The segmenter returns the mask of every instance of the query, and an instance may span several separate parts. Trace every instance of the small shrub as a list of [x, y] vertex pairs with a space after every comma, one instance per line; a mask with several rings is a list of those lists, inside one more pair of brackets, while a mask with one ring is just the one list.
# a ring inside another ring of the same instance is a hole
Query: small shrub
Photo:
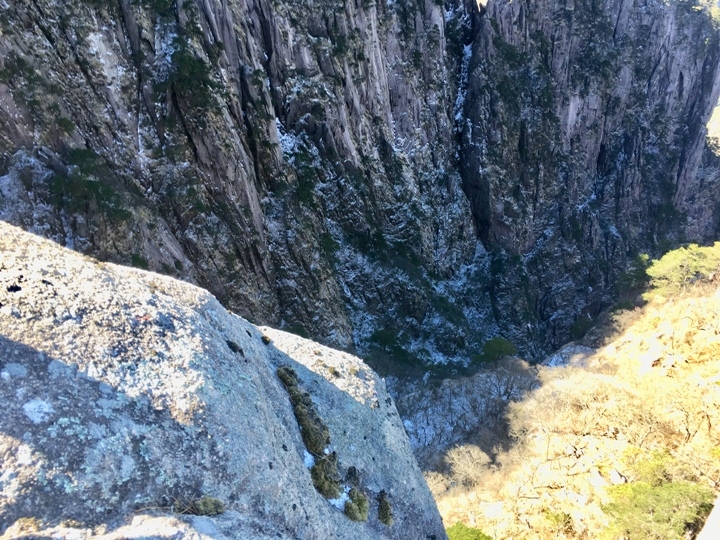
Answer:
[[493, 539], [478, 529], [472, 528], [467, 526], [459, 522], [446, 530], [449, 540], [491, 540]]
[[437, 296], [432, 299], [433, 306], [438, 312], [442, 316], [446, 318], [454, 324], [459, 326], [467, 322], [465, 315], [462, 310], [451, 302], [448, 298], [441, 296]]
[[162, 17], [167, 18], [171, 17], [173, 12], [174, 4], [173, 0], [143, 0], [141, 4], [150, 9], [157, 15]]
[[339, 247], [338, 243], [335, 241], [330, 233], [325, 232], [321, 235], [320, 242], [324, 254], [331, 262], [335, 262], [336, 258], [336, 252], [338, 251]]
[[314, 179], [298, 175], [298, 185], [296, 190], [297, 200], [306, 205], [311, 206], [314, 202], [314, 192], [315, 184]]
[[131, 263], [133, 267], [140, 268], [146, 270], [150, 267], [147, 259], [138, 254], [131, 254]]
[[370, 337], [370, 341], [376, 344], [386, 350], [391, 350], [399, 346], [397, 338], [395, 333], [389, 330], [379, 329], [374, 332]]
[[473, 361], [478, 362], [495, 362], [506, 356], [512, 356], [516, 354], [517, 350], [513, 344], [504, 338], [500, 337], [496, 337], [489, 340], [484, 343], [482, 353], [473, 356]]
[[113, 185], [119, 185], [119, 180], [104, 162], [101, 157], [91, 150], [87, 149], [72, 149], [68, 152], [67, 159], [68, 163], [74, 167], [69, 168], [67, 174], [57, 174], [52, 176], [49, 187], [53, 202], [57, 207], [66, 209], [71, 212], [86, 212], [92, 208], [97, 208], [105, 214], [110, 220], [123, 221], [128, 219], [133, 215], [124, 208], [122, 198]]
[[34, 517], [21, 517], [14, 523], [17, 529], [22, 532], [34, 532], [39, 531], [42, 527], [42, 522], [38, 518]]
[[167, 80], [155, 84], [155, 92], [160, 96], [169, 91], [173, 91], [181, 107], [190, 119], [203, 126], [205, 117], [209, 111], [219, 110], [219, 103], [215, 93], [219, 88], [218, 83], [213, 79], [211, 67], [201, 58], [197, 56], [190, 42], [190, 38], [188, 34], [192, 34], [194, 25], [190, 25], [185, 30], [186, 35], [178, 34], [173, 41], [173, 50], [170, 69]]
[[420, 69], [423, 65], [423, 55], [422, 51], [415, 49], [414, 51], [413, 49], [411, 56], [413, 67], [415, 67], [415, 69]]
[[653, 451], [648, 454], [644, 452], [639, 448], [630, 446], [626, 449], [623, 455], [624, 460], [628, 465], [633, 476], [633, 480], [649, 484], [654, 487], [659, 487], [665, 483], [673, 481], [679, 465], [674, 457], [667, 450], [657, 451]]
[[389, 527], [393, 524], [394, 518], [391, 505], [388, 499], [386, 492], [383, 490], [377, 495], [378, 507], [378, 517], [381, 522]]
[[369, 510], [369, 502], [367, 496], [358, 489], [356, 488], [352, 488], [349, 493], [350, 500], [346, 502], [344, 512], [347, 517], [354, 521], [367, 521]]
[[543, 512], [545, 518], [549, 523], [554, 531], [557, 533], [563, 533], [569, 535], [574, 533], [574, 526], [572, 516], [565, 512], [558, 512], [547, 510]]
[[369, 359], [377, 364], [371, 366], [376, 370], [383, 367], [378, 362], [382, 362], [389, 365], [390, 369], [396, 372], [404, 367], [415, 365], [418, 363], [418, 359], [401, 344], [397, 337], [396, 333], [390, 330], [381, 329], [376, 331], [370, 336], [369, 341], [374, 347]]
[[479, 484], [486, 473], [485, 467], [490, 461], [490, 457], [477, 446], [468, 444], [455, 447], [448, 451], [444, 459], [451, 469], [453, 479], [457, 482], [467, 487], [473, 487]]
[[31, 92], [41, 87], [43, 83], [43, 79], [33, 65], [14, 52], [10, 52], [10, 54], [5, 58], [4, 67], [0, 72], [0, 82], [10, 85], [24, 82], [28, 87]]
[[300, 324], [291, 324], [283, 328], [284, 331], [288, 332], [307, 339], [310, 339], [310, 336], [306, 329]]
[[333, 377], [337, 378], [341, 377], [341, 372], [334, 366], [327, 366], [327, 368], [329, 372]]
[[632, 311], [637, 307], [634, 301], [627, 300], [620, 300], [614, 304], [611, 309], [611, 312], [628, 311]]
[[57, 126], [64, 134], [71, 134], [75, 129], [75, 124], [70, 120], [64, 117], [60, 117], [56, 119]]
[[582, 313], [576, 320], [570, 330], [571, 339], [575, 340], [582, 339], [592, 327], [594, 323], [593, 319], [588, 316]]

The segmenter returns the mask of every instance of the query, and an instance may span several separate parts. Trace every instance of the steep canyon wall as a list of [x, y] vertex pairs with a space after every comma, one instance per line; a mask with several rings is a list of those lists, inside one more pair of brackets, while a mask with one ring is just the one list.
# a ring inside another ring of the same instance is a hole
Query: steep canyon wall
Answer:
[[258, 323], [279, 325], [339, 347], [356, 347], [378, 363], [464, 360], [500, 330], [531, 355], [567, 340], [578, 323], [610, 302], [613, 286], [628, 257], [640, 250], [662, 250], [661, 243], [710, 238], [715, 230], [716, 182], [698, 182], [695, 173], [704, 144], [704, 124], [718, 96], [718, 38], [710, 13], [691, 2], [619, 1], [446, 3], [423, 0], [390, 1], [150, 0], [0, 1], [0, 218], [92, 255], [168, 273], [207, 287], [228, 307]]
[[702, 179], [696, 174], [705, 146], [705, 127], [718, 98], [718, 22], [696, 2], [578, 1], [562, 2], [488, 2], [487, 13], [477, 18], [476, 38], [470, 55], [461, 148], [463, 180], [483, 242], [494, 251], [491, 292], [502, 326], [519, 341], [559, 345], [571, 334], [582, 332], [586, 322], [610, 302], [614, 285], [628, 258], [644, 251], [656, 255], [676, 243], [711, 240], [717, 229], [718, 184], [706, 174]]

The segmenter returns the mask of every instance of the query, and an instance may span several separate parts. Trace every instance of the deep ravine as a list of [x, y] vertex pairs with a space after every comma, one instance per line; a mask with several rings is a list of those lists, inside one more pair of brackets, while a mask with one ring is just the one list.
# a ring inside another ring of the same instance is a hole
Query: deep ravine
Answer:
[[613, 300], [615, 284], [628, 259], [640, 251], [656, 252], [685, 240], [709, 240], [717, 229], [718, 185], [711, 171], [696, 175], [705, 144], [704, 126], [718, 97], [718, 34], [711, 14], [692, 1], [489, 1], [486, 6], [413, 0], [337, 2], [118, 0], [3, 2], [0, 12], [0, 218], [94, 256], [167, 273], [209, 288], [225, 305], [257, 323], [271, 324], [364, 354], [380, 371], [425, 362], [467, 361], [487, 339], [501, 333], [532, 359], [570, 339]]

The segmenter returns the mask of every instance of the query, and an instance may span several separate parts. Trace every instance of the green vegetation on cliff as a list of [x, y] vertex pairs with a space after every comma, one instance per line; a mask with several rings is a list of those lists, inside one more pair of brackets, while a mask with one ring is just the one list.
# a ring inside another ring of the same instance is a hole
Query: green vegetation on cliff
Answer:
[[716, 242], [713, 246], [703, 247], [693, 244], [669, 252], [658, 260], [652, 262], [646, 271], [650, 281], [651, 289], [648, 293], [649, 297], [656, 295], [669, 296], [684, 293], [696, 283], [715, 278], [716, 274], [720, 269], [720, 242]]
[[478, 529], [467, 526], [460, 522], [458, 522], [446, 530], [449, 540], [492, 540], [491, 537], [485, 534]]

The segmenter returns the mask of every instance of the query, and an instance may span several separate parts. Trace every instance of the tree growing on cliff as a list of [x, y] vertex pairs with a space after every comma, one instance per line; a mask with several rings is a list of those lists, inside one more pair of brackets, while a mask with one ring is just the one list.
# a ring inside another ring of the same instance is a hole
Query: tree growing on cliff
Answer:
[[715, 275], [720, 268], [720, 242], [716, 242], [713, 246], [703, 247], [693, 244], [669, 252], [658, 260], [652, 262], [647, 269], [647, 273], [651, 280], [650, 283], [653, 289], [652, 293], [664, 296], [685, 292], [687, 288], [695, 282], [714, 279]]

